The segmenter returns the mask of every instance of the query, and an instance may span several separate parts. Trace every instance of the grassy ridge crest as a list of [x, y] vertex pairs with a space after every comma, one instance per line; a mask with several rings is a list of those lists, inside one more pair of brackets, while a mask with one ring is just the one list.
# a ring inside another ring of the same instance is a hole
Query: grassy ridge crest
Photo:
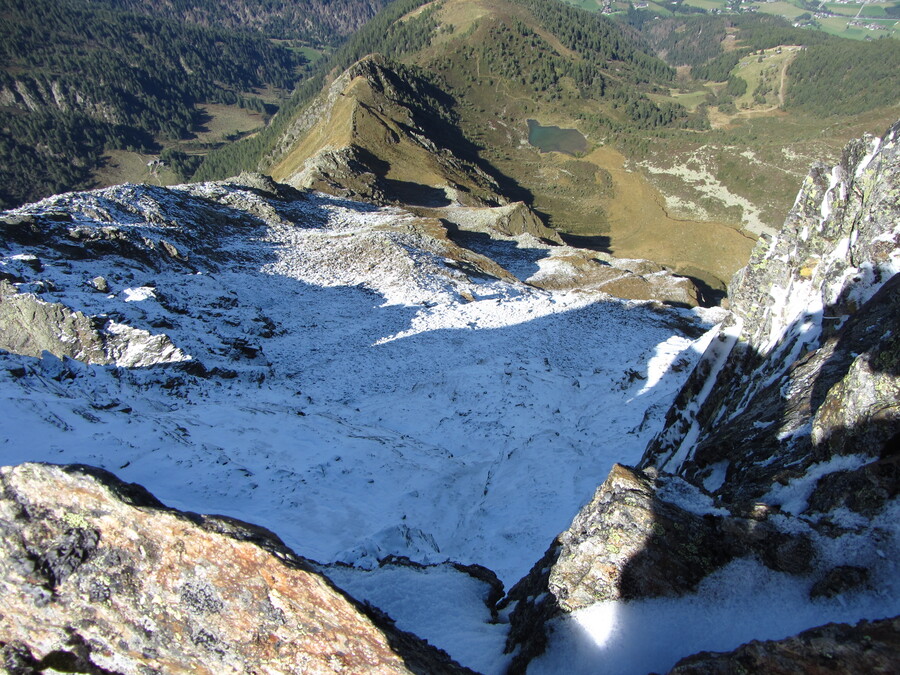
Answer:
[[[429, 39], [434, 26], [427, 23], [427, 18], [402, 22], [398, 20], [425, 4], [430, 0], [395, 0], [365, 25], [330, 57], [319, 62], [311, 76], [299, 86], [266, 128], [252, 137], [242, 140], [210, 153], [195, 173], [193, 180], [215, 180], [238, 174], [242, 171], [263, 168], [264, 159], [272, 152], [296, 115], [316, 97], [328, 81], [367, 54], [380, 53], [391, 56], [417, 48]], [[270, 158], [268, 164], [276, 159]]]

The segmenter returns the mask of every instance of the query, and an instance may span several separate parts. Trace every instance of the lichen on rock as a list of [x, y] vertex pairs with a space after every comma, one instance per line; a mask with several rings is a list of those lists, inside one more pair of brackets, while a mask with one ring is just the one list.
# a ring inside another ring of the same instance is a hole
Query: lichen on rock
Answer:
[[373, 672], [384, 673], [428, 672], [466, 673], [442, 653], [392, 627], [386, 618], [373, 619], [269, 531], [230, 519], [179, 512], [165, 507], [139, 486], [122, 483], [106, 471], [80, 466], [23, 465], [0, 469], [0, 581], [4, 603], [0, 613], [0, 650], [6, 667], [18, 663], [27, 673], [65, 664], [64, 672], [117, 673], [250, 673], [263, 666], [272, 672], [291, 673]]

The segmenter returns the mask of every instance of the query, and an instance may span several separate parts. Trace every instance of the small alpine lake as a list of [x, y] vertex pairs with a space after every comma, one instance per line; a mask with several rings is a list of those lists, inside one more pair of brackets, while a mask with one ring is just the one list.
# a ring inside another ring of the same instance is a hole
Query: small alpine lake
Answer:
[[587, 140], [577, 129], [563, 128], [556, 126], [541, 126], [536, 120], [528, 119], [528, 143], [542, 152], [549, 152], [553, 151], [575, 156], [582, 154], [588, 150]]

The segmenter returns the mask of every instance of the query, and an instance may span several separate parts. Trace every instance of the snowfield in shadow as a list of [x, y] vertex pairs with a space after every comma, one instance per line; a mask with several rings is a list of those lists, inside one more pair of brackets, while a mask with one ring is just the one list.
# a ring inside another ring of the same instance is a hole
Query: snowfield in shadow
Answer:
[[[52, 356], [0, 354], [0, 464], [40, 461], [96, 465], [145, 486], [167, 505], [187, 510], [233, 516], [272, 529], [300, 554], [324, 563], [337, 561], [372, 570], [389, 554], [420, 563], [477, 563], [494, 571], [507, 586], [519, 580], [617, 462], [635, 463], [658, 427], [669, 402], [705, 346], [703, 333], [722, 312], [665, 308], [658, 304], [619, 301], [599, 292], [551, 292], [493, 277], [484, 258], [449, 241], [433, 224], [396, 209], [381, 209], [297, 191], [284, 195], [241, 185], [209, 184], [165, 189], [131, 185], [58, 197], [7, 213], [0, 269], [17, 294], [84, 313], [100, 335], [114, 322], [168, 337], [190, 360], [129, 369]], [[498, 656], [503, 627], [496, 629]]]

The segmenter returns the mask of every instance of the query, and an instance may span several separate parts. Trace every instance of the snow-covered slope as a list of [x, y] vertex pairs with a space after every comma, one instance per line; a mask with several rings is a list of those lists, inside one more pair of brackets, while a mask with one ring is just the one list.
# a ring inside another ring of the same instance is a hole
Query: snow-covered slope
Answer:
[[900, 607], [897, 442], [900, 437], [897, 319], [900, 314], [897, 218], [898, 127], [878, 142], [850, 144], [840, 167], [828, 174], [816, 167], [775, 242], [762, 242], [734, 286], [734, 319], [717, 312], [611, 299], [594, 283], [575, 291], [584, 252], [565, 252], [569, 266], [558, 266], [559, 248], [537, 246], [532, 236], [463, 228], [460, 223], [298, 191], [259, 176], [167, 189], [134, 185], [61, 196], [0, 215], [0, 397], [0, 464], [33, 460], [98, 465], [145, 486], [174, 508], [231, 515], [270, 528], [347, 592], [481, 672], [642, 672], [665, 670], [696, 650], [729, 650], [750, 639], [779, 639], [820, 623], [896, 616]]
[[[705, 324], [699, 313], [613, 299], [600, 292], [546, 291], [490, 275], [495, 263], [452, 242], [436, 220], [290, 189], [250, 177], [242, 183], [217, 183], [163, 188], [124, 186], [56, 197], [2, 215], [0, 270], [10, 290], [2, 302], [51, 303], [88, 321], [91, 336], [105, 339], [123, 327], [162, 337], [179, 351], [179, 360], [149, 350], [138, 367], [126, 368], [35, 354], [0, 353], [0, 465], [32, 460], [97, 465], [145, 486], [170, 507], [232, 516], [270, 528], [298, 553], [324, 563], [338, 561], [369, 569], [391, 553], [425, 564], [450, 560], [489, 567], [508, 585], [518, 580], [600, 483], [614, 461], [636, 463], [688, 369], [703, 350]], [[77, 331], [57, 335], [59, 344], [87, 338]]]

